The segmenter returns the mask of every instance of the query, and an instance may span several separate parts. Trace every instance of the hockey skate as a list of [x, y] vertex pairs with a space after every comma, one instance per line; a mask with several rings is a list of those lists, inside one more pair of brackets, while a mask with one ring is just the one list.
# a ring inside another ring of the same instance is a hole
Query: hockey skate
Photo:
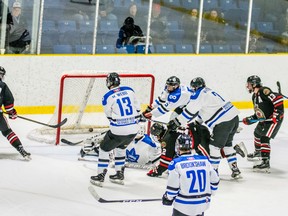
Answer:
[[244, 143], [243, 142], [239, 142], [241, 143], [237, 144], [233, 147], [237, 154], [238, 154], [242, 157], [244, 158], [247, 154], [248, 153]]
[[31, 156], [31, 154], [25, 151], [23, 147], [24, 146], [19, 146], [17, 149], [18, 152], [23, 156], [24, 160], [29, 161], [32, 159]]
[[156, 167], [150, 170], [149, 171], [147, 174], [148, 176], [153, 177], [159, 177], [163, 174], [159, 172], [158, 173], [158, 168]]
[[264, 159], [261, 164], [253, 166], [253, 171], [258, 172], [263, 172], [270, 173], [270, 163], [269, 159]]
[[103, 185], [103, 181], [104, 183], [105, 176], [107, 172], [107, 169], [105, 169], [104, 168], [103, 173], [101, 173], [96, 176], [91, 176], [90, 181], [92, 184], [97, 186], [102, 187]]
[[231, 176], [233, 179], [237, 179], [241, 178], [241, 174], [240, 176], [241, 173], [238, 167], [237, 166], [236, 162], [235, 164], [232, 164], [232, 170], [231, 168], [232, 172]]
[[113, 183], [124, 185], [124, 173], [125, 167], [123, 167], [122, 166], [121, 171], [117, 171], [116, 174], [112, 175], [109, 176], [110, 181]]
[[261, 160], [261, 152], [259, 151], [254, 151], [254, 153], [249, 153], [247, 156], [247, 160], [250, 161], [256, 161]]

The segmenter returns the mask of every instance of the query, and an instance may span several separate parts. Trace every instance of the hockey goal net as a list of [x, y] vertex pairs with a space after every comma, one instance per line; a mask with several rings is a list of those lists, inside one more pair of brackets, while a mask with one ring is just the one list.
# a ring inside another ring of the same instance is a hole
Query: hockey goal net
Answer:
[[[108, 90], [106, 86], [106, 77], [109, 72], [98, 73], [89, 71], [91, 73], [66, 74], [61, 77], [60, 84], [59, 101], [52, 116], [48, 124], [57, 124], [67, 117], [67, 122], [62, 127], [57, 129], [46, 127], [38, 128], [29, 133], [28, 138], [40, 142], [60, 144], [60, 137], [62, 138], [76, 140], [87, 138], [88, 134], [100, 133], [109, 129], [109, 123], [104, 113], [104, 110], [102, 106], [102, 97]], [[152, 104], [153, 100], [155, 80], [154, 76], [150, 74], [128, 73], [122, 73], [118, 72], [121, 80], [121, 85], [126, 85], [133, 88], [140, 103], [142, 112], [150, 104]], [[149, 121], [147, 125], [148, 130], [150, 126], [150, 122]]]

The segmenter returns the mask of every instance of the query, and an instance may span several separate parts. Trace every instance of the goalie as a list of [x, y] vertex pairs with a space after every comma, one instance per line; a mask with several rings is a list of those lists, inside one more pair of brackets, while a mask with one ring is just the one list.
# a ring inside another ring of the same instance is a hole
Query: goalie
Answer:
[[[135, 138], [126, 149], [126, 167], [139, 168], [148, 168], [152, 166], [158, 162], [160, 158], [161, 153], [161, 149], [160, 142], [166, 130], [164, 126], [158, 123], [154, 123], [151, 127], [151, 136], [145, 133], [146, 129], [145, 128], [145, 124], [141, 124], [137, 135]], [[87, 156], [89, 157], [91, 156], [98, 157], [99, 153], [99, 143], [103, 140], [104, 134], [100, 135], [96, 135], [93, 137], [86, 139], [83, 146], [80, 151], [80, 154], [82, 159]], [[111, 151], [110, 158], [113, 159], [113, 154]]]

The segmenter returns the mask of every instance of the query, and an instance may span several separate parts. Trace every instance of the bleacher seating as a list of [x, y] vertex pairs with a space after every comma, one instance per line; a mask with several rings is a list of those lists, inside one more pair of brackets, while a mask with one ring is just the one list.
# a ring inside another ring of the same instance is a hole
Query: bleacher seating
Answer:
[[92, 52], [93, 46], [91, 45], [75, 45], [75, 53], [78, 54], [92, 54]]
[[169, 44], [159, 44], [155, 46], [156, 52], [157, 53], [174, 53], [174, 49], [173, 45]]
[[193, 46], [194, 45], [186, 44], [176, 44], [175, 48], [175, 52], [178, 53], [193, 53], [195, 52]]
[[218, 1], [219, 0], [203, 0], [204, 4], [203, 2], [203, 7], [205, 11], [211, 10], [212, 9], [219, 8]]
[[197, 8], [198, 10], [199, 6], [199, 0], [182, 0], [183, 9], [184, 8], [190, 10], [195, 9], [193, 8]]
[[200, 44], [199, 51], [199, 53], [212, 53], [212, 46], [209, 44]]
[[58, 23], [58, 31], [61, 33], [68, 31], [76, 31], [76, 22], [72, 20], [59, 20]]
[[94, 29], [94, 21], [81, 21], [79, 24], [79, 30], [82, 32], [86, 32], [95, 30]]
[[105, 32], [114, 31], [118, 32], [119, 31], [118, 22], [115, 20], [107, 21], [109, 20], [100, 20], [99, 24], [100, 30]]
[[219, 0], [220, 4], [220, 7], [222, 11], [226, 11], [230, 9], [236, 9], [238, 7], [237, 4], [236, 0]]
[[53, 53], [58, 54], [69, 54], [73, 53], [73, 50], [71, 45], [54, 45], [53, 48]]
[[181, 0], [162, 0], [163, 5], [166, 7], [181, 7], [182, 5], [180, 1]]
[[59, 44], [63, 44], [76, 45], [82, 44], [82, 35], [80, 31], [76, 30], [69, 30], [64, 32], [59, 35]]
[[214, 44], [213, 47], [213, 52], [216, 53], [229, 53], [230, 51], [230, 46], [226, 44], [221, 45], [217, 44]]
[[272, 32], [274, 30], [273, 25], [273, 23], [271, 22], [256, 22], [256, 29], [260, 32], [264, 33], [268, 32]]
[[96, 53], [101, 54], [114, 54], [115, 52], [115, 46], [111, 45], [97, 45], [96, 48]]
[[52, 30], [56, 30], [56, 22], [53, 20], [43, 20], [42, 27], [42, 31]]
[[242, 49], [240, 44], [230, 44], [230, 47], [231, 53], [244, 53], [244, 51]]

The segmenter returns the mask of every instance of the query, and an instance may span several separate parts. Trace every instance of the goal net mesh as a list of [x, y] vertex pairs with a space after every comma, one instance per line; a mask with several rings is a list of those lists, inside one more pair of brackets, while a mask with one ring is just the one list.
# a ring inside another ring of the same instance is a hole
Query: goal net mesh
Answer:
[[[45, 126], [40, 128], [35, 129], [28, 134], [28, 138], [41, 142], [55, 144], [59, 144], [60, 140], [60, 137], [72, 140], [77, 140], [87, 138], [89, 133], [93, 136], [96, 133], [100, 133], [109, 129], [109, 122], [106, 117], [102, 105], [102, 97], [108, 90], [106, 86], [106, 75], [113, 71], [99, 73], [94, 71], [80, 71], [66, 74], [61, 77], [60, 84], [59, 101], [51, 118], [48, 124], [55, 125], [67, 117], [67, 122], [60, 128], [56, 129]], [[153, 99], [155, 81], [153, 75], [149, 74], [144, 74], [115, 71], [119, 74], [121, 81], [121, 85], [126, 85], [132, 87], [141, 105], [141, 110], [144, 111], [147, 106], [152, 103]], [[149, 128], [150, 123], [146, 126]]]

